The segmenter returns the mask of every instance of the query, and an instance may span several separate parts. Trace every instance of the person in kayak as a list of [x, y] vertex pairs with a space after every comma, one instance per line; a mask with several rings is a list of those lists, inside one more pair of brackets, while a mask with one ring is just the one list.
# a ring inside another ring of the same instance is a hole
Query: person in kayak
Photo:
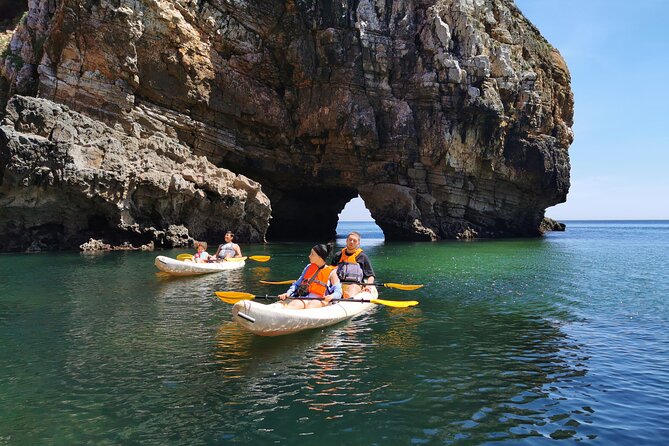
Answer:
[[200, 263], [207, 263], [211, 256], [206, 252], [207, 246], [206, 242], [195, 242], [197, 252], [193, 256], [193, 262]]
[[207, 263], [213, 257], [206, 252], [207, 246], [206, 242], [194, 241], [194, 245], [197, 252], [191, 258], [187, 258], [182, 261], [188, 262], [203, 263]]
[[225, 243], [220, 245], [217, 250], [213, 257], [213, 261], [224, 260], [228, 258], [242, 257], [241, 250], [238, 244], [234, 243], [233, 244], [234, 234], [232, 231], [227, 231], [224, 237]]
[[[341, 284], [336, 273], [336, 267], [332, 266], [328, 266], [326, 260], [332, 249], [332, 245], [317, 244], [310, 251], [309, 258], [310, 264], [305, 268], [300, 276], [290, 287], [286, 292], [277, 296], [283, 301], [290, 298], [292, 299], [284, 304], [286, 307], [296, 309], [317, 308], [328, 305], [332, 299], [336, 299], [341, 298], [342, 294]], [[307, 300], [299, 299], [300, 297], [319, 298], [321, 299]]]
[[332, 264], [337, 266], [337, 274], [342, 284], [344, 298], [350, 298], [363, 291], [369, 291], [369, 286], [351, 282], [373, 283], [375, 279], [375, 274], [368, 257], [360, 247], [361, 235], [354, 231], [348, 234], [346, 241], [346, 246], [339, 254], [334, 257]]

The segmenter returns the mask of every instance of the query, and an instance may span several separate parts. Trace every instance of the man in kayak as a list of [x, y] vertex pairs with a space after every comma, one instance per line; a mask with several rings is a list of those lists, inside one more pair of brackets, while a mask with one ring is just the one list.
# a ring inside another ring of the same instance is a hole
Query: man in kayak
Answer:
[[337, 275], [342, 283], [344, 298], [350, 298], [363, 291], [369, 291], [369, 287], [360, 283], [373, 283], [375, 279], [375, 275], [369, 259], [360, 247], [361, 235], [355, 231], [348, 234], [346, 241], [346, 246], [333, 260], [332, 265], [337, 265]]
[[[327, 265], [326, 260], [332, 249], [331, 245], [318, 244], [313, 247], [310, 252], [309, 257], [310, 264], [305, 268], [300, 276], [291, 286], [286, 292], [277, 296], [282, 300], [292, 298], [289, 302], [284, 305], [289, 308], [296, 309], [317, 308], [328, 305], [332, 299], [336, 299], [341, 298], [342, 294], [341, 285], [336, 273], [336, 267]], [[310, 299], [300, 299], [300, 297], [309, 297]]]
[[224, 260], [229, 258], [242, 257], [241, 251], [239, 245], [233, 242], [234, 237], [234, 233], [230, 231], [227, 231], [224, 237], [225, 243], [220, 245], [217, 250], [213, 257], [213, 261], [217, 261]]

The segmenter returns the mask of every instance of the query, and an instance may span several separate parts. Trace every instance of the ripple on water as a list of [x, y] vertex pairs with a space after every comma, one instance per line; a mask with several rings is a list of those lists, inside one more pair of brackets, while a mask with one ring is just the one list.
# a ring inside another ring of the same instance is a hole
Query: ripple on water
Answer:
[[276, 288], [259, 286], [260, 279], [284, 280], [303, 267], [306, 245], [292, 244], [252, 247], [273, 256], [271, 266], [247, 267], [237, 273], [167, 280], [155, 276], [152, 253], [112, 254], [88, 258], [75, 255], [16, 256], [0, 266], [0, 406], [9, 408], [0, 419], [0, 432], [9, 432], [16, 443], [113, 444], [187, 442], [191, 444], [248, 443], [353, 444], [478, 444], [501, 441], [531, 444], [596, 440], [603, 444], [661, 444], [668, 435], [662, 408], [669, 406], [667, 383], [669, 334], [668, 281], [664, 269], [669, 245], [658, 231], [632, 238], [633, 230], [608, 239], [599, 229], [584, 238], [576, 231], [549, 236], [540, 241], [500, 241], [479, 243], [379, 244], [370, 248], [380, 279], [427, 285], [416, 292], [382, 289], [384, 299], [416, 299], [421, 305], [406, 310], [379, 306], [373, 313], [334, 327], [278, 338], [260, 338], [244, 332], [231, 322], [230, 307], [212, 296], [215, 289], [274, 294]]

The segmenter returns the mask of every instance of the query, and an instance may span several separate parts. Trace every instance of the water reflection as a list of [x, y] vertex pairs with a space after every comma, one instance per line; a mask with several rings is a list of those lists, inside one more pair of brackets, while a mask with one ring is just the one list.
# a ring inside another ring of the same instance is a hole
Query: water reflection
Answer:
[[[277, 338], [263, 338], [246, 333], [233, 323], [223, 323], [217, 334], [216, 364], [223, 380], [235, 381], [235, 393], [226, 401], [255, 423], [244, 426], [245, 437], [256, 441], [291, 438], [293, 428], [306, 435], [319, 435], [334, 439], [337, 432], [352, 431], [362, 443], [377, 441], [381, 431], [390, 438], [409, 439], [413, 442], [451, 442], [464, 439], [476, 443], [499, 439], [520, 439], [538, 436], [579, 440], [590, 438], [587, 427], [592, 421], [593, 409], [588, 401], [590, 392], [583, 380], [589, 359], [582, 346], [561, 331], [561, 323], [521, 313], [500, 314], [492, 307], [463, 317], [462, 309], [453, 309], [441, 320], [430, 319], [423, 311], [407, 311], [385, 308], [382, 313], [367, 316], [340, 326]], [[358, 421], [359, 416], [366, 417], [369, 432], [364, 430]]]
[[244, 281], [244, 271], [240, 269], [238, 270], [231, 270], [220, 273], [195, 276], [189, 276], [181, 277], [156, 275], [156, 280], [159, 290], [158, 297], [163, 299], [173, 297], [193, 295], [195, 294], [213, 296], [214, 291], [243, 288]]
[[419, 307], [408, 309], [400, 308], [386, 307], [383, 317], [387, 319], [385, 330], [375, 332], [372, 339], [381, 348], [393, 350], [387, 354], [398, 354], [410, 356], [424, 348], [422, 337], [420, 335], [420, 327], [428, 321]]
[[[336, 326], [320, 330], [313, 330], [290, 336], [267, 338], [259, 337], [243, 331], [234, 323], [224, 323], [218, 331], [216, 356], [220, 374], [228, 380], [237, 380], [235, 395], [229, 403], [242, 407], [251, 405], [249, 416], [261, 416], [268, 411], [274, 412], [272, 418], [257, 417], [255, 421], [266, 421], [267, 425], [260, 423], [258, 433], [264, 428], [267, 432], [275, 432], [277, 420], [289, 421], [276, 414], [291, 405], [299, 407], [298, 412], [303, 414], [301, 423], [309, 425], [310, 412], [322, 413], [327, 417], [340, 417], [339, 413], [355, 411], [361, 403], [372, 404], [376, 401], [372, 394], [380, 387], [363, 378], [370, 372], [368, 357], [374, 346], [368, 340], [370, 319], [369, 315]], [[358, 401], [351, 401], [352, 393]]]
[[[220, 369], [228, 378], [235, 377], [247, 379], [265, 374], [282, 375], [302, 374], [309, 369], [319, 373], [325, 368], [340, 369], [331, 363], [330, 350], [346, 346], [348, 353], [355, 353], [353, 357], [362, 353], [360, 347], [369, 345], [362, 339], [367, 330], [365, 318], [361, 317], [332, 327], [302, 332], [296, 335], [273, 337], [260, 337], [245, 331], [233, 322], [227, 322], [221, 325], [217, 333], [216, 340], [217, 347], [216, 356]], [[348, 363], [357, 361], [349, 359]]]

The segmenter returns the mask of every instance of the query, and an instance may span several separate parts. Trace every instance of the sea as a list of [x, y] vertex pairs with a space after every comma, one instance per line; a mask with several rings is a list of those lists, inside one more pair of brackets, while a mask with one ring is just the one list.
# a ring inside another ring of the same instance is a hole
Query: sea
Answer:
[[436, 242], [387, 242], [374, 222], [341, 222], [338, 227], [338, 247], [351, 229], [362, 233], [362, 245], [372, 261], [378, 282], [425, 285], [414, 292], [380, 287], [382, 300], [419, 300], [417, 307], [397, 308], [378, 305], [368, 314], [331, 327], [271, 339], [246, 333], [231, 320], [230, 306], [216, 298], [214, 291], [242, 291], [258, 295], [283, 293], [287, 285], [263, 285], [258, 281], [295, 279], [307, 262], [310, 243], [242, 244], [244, 255], [271, 255], [269, 263], [248, 261], [244, 268], [200, 277], [164, 278], [153, 265], [156, 254], [174, 256], [187, 250], [147, 252], [0, 254], [0, 445], [212, 445], [235, 444], [272, 445], [545, 445], [577, 443], [603, 445], [666, 445], [669, 432], [669, 221], [567, 221], [567, 231], [547, 233], [543, 238]]

